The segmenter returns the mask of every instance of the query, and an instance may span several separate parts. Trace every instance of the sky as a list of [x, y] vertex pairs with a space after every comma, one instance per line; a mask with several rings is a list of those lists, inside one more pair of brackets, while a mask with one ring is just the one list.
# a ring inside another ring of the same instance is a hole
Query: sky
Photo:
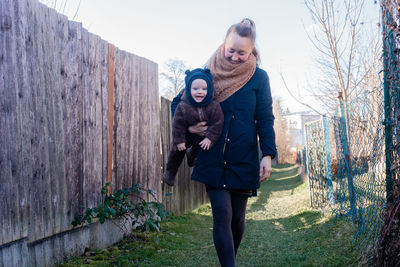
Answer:
[[[314, 25], [303, 0], [249, 0], [245, 1], [231, 0], [203, 0], [199, 1], [185, 0], [68, 0], [65, 9], [61, 5], [65, 0], [59, 0], [56, 9], [62, 12], [72, 20], [79, 5], [79, 11], [73, 20], [81, 22], [85, 28], [121, 49], [156, 62], [159, 67], [159, 72], [163, 71], [163, 65], [168, 59], [175, 58], [181, 59], [192, 68], [202, 67], [207, 60], [223, 41], [227, 30], [231, 25], [246, 17], [251, 18], [256, 23], [257, 35], [256, 45], [261, 55], [261, 68], [265, 69], [269, 75], [273, 98], [281, 100], [283, 106], [293, 112], [308, 110], [308, 108], [300, 104], [290, 96], [281, 78], [282, 74], [290, 91], [298, 98], [312, 105], [312, 100], [307, 97], [307, 87], [314, 78], [316, 68], [314, 56], [315, 52], [307, 34]], [[366, 4], [373, 12], [377, 12], [377, 5], [373, 5], [374, 0], [367, 0]], [[164, 85], [161, 81], [160, 87]], [[51, 0], [41, 0], [45, 2]]]

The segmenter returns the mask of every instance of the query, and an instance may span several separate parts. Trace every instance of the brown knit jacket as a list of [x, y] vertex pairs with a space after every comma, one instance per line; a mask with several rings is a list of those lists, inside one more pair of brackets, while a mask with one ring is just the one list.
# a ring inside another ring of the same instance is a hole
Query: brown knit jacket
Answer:
[[195, 107], [191, 105], [183, 94], [182, 98], [175, 111], [173, 119], [172, 128], [173, 145], [175, 146], [180, 143], [184, 143], [186, 140], [185, 138], [188, 127], [196, 124], [206, 120], [208, 128], [205, 137], [211, 140], [213, 145], [218, 139], [222, 132], [223, 128], [224, 120], [224, 116], [221, 108], [220, 103], [214, 100], [208, 105], [203, 107]]

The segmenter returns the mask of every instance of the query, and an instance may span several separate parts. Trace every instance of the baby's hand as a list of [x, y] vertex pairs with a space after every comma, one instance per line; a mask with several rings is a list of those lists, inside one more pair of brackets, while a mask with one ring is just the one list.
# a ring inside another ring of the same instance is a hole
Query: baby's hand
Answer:
[[204, 138], [199, 144], [202, 149], [205, 150], [209, 150], [209, 149], [211, 145], [211, 140], [207, 138]]
[[180, 143], [178, 144], [177, 145], [177, 149], [180, 151], [182, 151], [186, 149], [185, 143]]

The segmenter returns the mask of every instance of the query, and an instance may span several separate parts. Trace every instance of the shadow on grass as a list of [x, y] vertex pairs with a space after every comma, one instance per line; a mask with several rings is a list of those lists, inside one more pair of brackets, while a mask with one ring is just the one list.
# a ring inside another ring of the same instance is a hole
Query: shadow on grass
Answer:
[[252, 203], [249, 207], [249, 212], [257, 212], [255, 211], [265, 210], [265, 205], [273, 192], [292, 190], [290, 194], [293, 194], [293, 190], [302, 184], [301, 176], [298, 172], [298, 169], [296, 165], [291, 165], [285, 164], [283, 165], [279, 165], [274, 167], [269, 179], [261, 184], [261, 186], [258, 191], [258, 198], [256, 202]]
[[[356, 227], [347, 221], [334, 218], [325, 218], [317, 211], [309, 210], [307, 204], [296, 208], [286, 205], [292, 209], [299, 211], [291, 216], [285, 213], [277, 203], [280, 214], [273, 214], [267, 212], [260, 212], [273, 195], [270, 202], [280, 200], [281, 195], [271, 193], [278, 192], [291, 197], [290, 190], [300, 189], [293, 196], [295, 202], [299, 196], [307, 195], [307, 188], [301, 186], [302, 182], [295, 166], [277, 166], [272, 174], [270, 179], [263, 183], [259, 191], [259, 195], [255, 202], [249, 207], [248, 212], [258, 212], [257, 219], [247, 219], [246, 232], [238, 252], [237, 261], [237, 266], [357, 266], [357, 252], [352, 246], [352, 238]], [[96, 252], [88, 257], [82, 257], [63, 266], [116, 266], [219, 266], [218, 258], [214, 246], [212, 236], [212, 220], [210, 204], [206, 204], [195, 211], [183, 216], [174, 217], [170, 220], [162, 223], [162, 231], [158, 233], [137, 233], [115, 245], [114, 248]], [[91, 264], [85, 265], [89, 259]]]
[[262, 220], [247, 220], [246, 233], [238, 253], [237, 262], [239, 266], [247, 266], [248, 259], [252, 259], [251, 266], [287, 266], [291, 265], [296, 266], [357, 266], [357, 259], [358, 251], [351, 241], [355, 231], [355, 226], [346, 221], [332, 217], [328, 220], [323, 220], [320, 213], [315, 211], [306, 211], [295, 215], [283, 218]]

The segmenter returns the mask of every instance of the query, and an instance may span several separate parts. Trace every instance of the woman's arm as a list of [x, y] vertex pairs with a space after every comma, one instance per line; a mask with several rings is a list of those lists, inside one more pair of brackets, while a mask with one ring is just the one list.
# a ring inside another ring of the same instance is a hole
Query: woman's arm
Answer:
[[221, 134], [223, 130], [224, 122], [224, 115], [221, 107], [219, 103], [217, 102], [213, 102], [210, 104], [212, 109], [208, 119], [209, 123], [209, 126], [206, 133], [204, 135], [214, 143], [217, 141]]
[[276, 149], [275, 138], [275, 134], [273, 126], [274, 124], [274, 117], [272, 109], [272, 99], [270, 86], [269, 82], [269, 78], [266, 72], [262, 71], [261, 73], [262, 79], [260, 86], [257, 91], [256, 99], [256, 109], [255, 113], [256, 125], [260, 143], [263, 158], [269, 155], [273, 159], [277, 153]]
[[260, 178], [260, 182], [262, 182], [268, 179], [272, 170], [271, 157], [272, 156], [267, 156], [263, 157], [260, 163], [260, 172], [259, 174]]
[[171, 103], [171, 111], [172, 117], [174, 117], [175, 111], [179, 103], [180, 103], [183, 92], [182, 89], [178, 94], [178, 95], [174, 97]]

